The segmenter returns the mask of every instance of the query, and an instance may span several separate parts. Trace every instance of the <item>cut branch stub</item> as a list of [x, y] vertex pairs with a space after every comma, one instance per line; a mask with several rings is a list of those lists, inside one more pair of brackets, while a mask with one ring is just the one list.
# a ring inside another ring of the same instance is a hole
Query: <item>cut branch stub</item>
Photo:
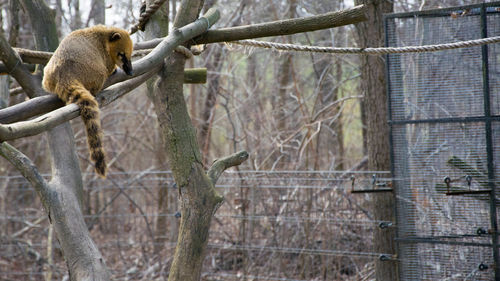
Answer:
[[244, 151], [240, 151], [224, 158], [216, 160], [212, 165], [208, 171], [207, 173], [210, 179], [214, 185], [215, 185], [218, 179], [223, 172], [227, 169], [231, 167], [240, 165], [242, 163], [246, 160], [247, 160], [249, 156], [248, 152]]

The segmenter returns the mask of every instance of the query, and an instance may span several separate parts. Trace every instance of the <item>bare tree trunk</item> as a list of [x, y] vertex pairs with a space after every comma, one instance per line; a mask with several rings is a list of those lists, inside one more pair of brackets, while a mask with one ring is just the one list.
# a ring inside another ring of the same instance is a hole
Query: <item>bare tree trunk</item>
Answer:
[[7, 13], [9, 22], [9, 44], [14, 47], [17, 45], [17, 40], [18, 40], [20, 24], [19, 19], [19, 2], [17, 1], [9, 1], [9, 13]]
[[[183, 93], [183, 81], [185, 56], [174, 52], [166, 61], [165, 66], [160, 74], [160, 78], [154, 89], [153, 94], [154, 105], [172, 172], [180, 192], [181, 198], [181, 220], [177, 245], [169, 276], [169, 280], [187, 281], [200, 279], [203, 260], [208, 239], [209, 230], [212, 217], [218, 207], [224, 199], [216, 193], [214, 186], [219, 175], [226, 168], [226, 164], [220, 165], [221, 161], [216, 161], [207, 174], [203, 168], [201, 156], [197, 142], [196, 133], [189, 116]], [[183, 1], [177, 13], [173, 28], [178, 28], [195, 20], [202, 6], [203, 1], [194, 0]], [[230, 159], [245, 160], [249, 155], [245, 153]], [[219, 167], [221, 171], [215, 172], [219, 170], [213, 167]]]
[[[364, 104], [363, 109], [366, 115], [366, 135], [368, 158], [368, 167], [372, 170], [390, 170], [389, 127], [387, 121], [387, 102], [385, 78], [385, 65], [382, 57], [374, 56], [362, 56], [361, 61], [361, 88], [364, 95]], [[363, 4], [367, 6], [369, 16], [367, 21], [356, 25], [358, 31], [359, 47], [378, 47], [384, 45], [384, 27], [382, 14], [393, 12], [393, 1], [387, 0], [356, 0], [355, 4]], [[373, 194], [373, 208], [374, 220], [394, 221], [394, 199], [393, 194], [385, 193]], [[395, 233], [393, 228], [380, 229], [376, 228], [374, 234], [374, 251], [379, 253], [394, 254], [396, 250], [394, 241]], [[384, 261], [376, 260], [376, 280], [398, 280], [397, 263], [393, 261]]]
[[[50, 220], [53, 225], [64, 254], [69, 270], [70, 280], [109, 280], [110, 275], [106, 267], [102, 256], [91, 238], [81, 212], [83, 187], [81, 174], [77, 154], [76, 156], [73, 132], [68, 122], [49, 131], [47, 135], [52, 166], [52, 178], [48, 185], [42, 188], [47, 191], [41, 197]], [[21, 1], [25, 11], [29, 14], [34, 32], [37, 49], [47, 51], [54, 51], [58, 44], [55, 23], [50, 10], [43, 1], [38, 0], [30, 1]]]

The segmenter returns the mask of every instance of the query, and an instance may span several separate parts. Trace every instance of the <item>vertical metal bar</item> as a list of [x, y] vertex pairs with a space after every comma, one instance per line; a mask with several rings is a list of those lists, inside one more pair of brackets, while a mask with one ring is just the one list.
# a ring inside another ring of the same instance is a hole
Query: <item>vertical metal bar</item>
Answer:
[[[397, 222], [397, 216], [396, 209], [397, 211], [396, 191], [396, 184], [394, 181], [395, 175], [394, 164], [394, 160], [393, 133], [392, 116], [391, 103], [391, 92], [390, 75], [389, 58], [389, 54], [386, 54], [385, 57], [386, 79], [386, 86], [387, 108], [387, 119], [389, 126], [389, 134], [390, 156], [390, 165], [392, 181], [392, 186], [393, 190], [391, 195], [394, 196], [394, 205], [393, 207], [394, 217]], [[384, 25], [385, 47], [389, 46], [388, 23], [389, 19], [384, 16]], [[395, 243], [395, 249], [399, 257], [398, 243]], [[395, 238], [398, 237], [398, 231], [396, 230]], [[399, 272], [399, 262], [397, 266], [398, 267], [397, 271]]]
[[[397, 198], [396, 194], [397, 190], [397, 182], [393, 179], [397, 176], [395, 176], [395, 162], [393, 136], [392, 112], [391, 91], [390, 67], [389, 62], [389, 58], [390, 54], [385, 55], [386, 79], [386, 85], [387, 107], [387, 120], [389, 124], [389, 138], [391, 166], [392, 188], [392, 195], [394, 198], [394, 207], [393, 205], [394, 218], [396, 225], [398, 225], [397, 220], [398, 220], [397, 205]], [[388, 25], [390, 20], [396, 20], [393, 18], [389, 18], [384, 15], [384, 24], [385, 46], [389, 48], [389, 27]], [[397, 228], [395, 233], [395, 250], [398, 257], [401, 255], [398, 244], [396, 239], [399, 235]], [[401, 262], [397, 262], [397, 269], [398, 275], [397, 280], [402, 280]]]
[[[490, 217], [492, 233], [493, 256], [494, 260], [495, 280], [500, 281], [500, 265], [499, 261], [500, 259], [498, 251], [498, 230], [496, 202], [495, 190], [493, 157], [492, 134], [490, 99], [489, 74], [488, 53], [488, 45], [481, 45], [482, 55], [483, 86], [484, 102], [484, 113], [486, 118], [485, 123], [487, 162], [489, 186], [491, 190], [490, 195]], [[487, 38], [487, 20], [486, 5], [482, 4], [481, 7], [481, 34], [482, 38]]]

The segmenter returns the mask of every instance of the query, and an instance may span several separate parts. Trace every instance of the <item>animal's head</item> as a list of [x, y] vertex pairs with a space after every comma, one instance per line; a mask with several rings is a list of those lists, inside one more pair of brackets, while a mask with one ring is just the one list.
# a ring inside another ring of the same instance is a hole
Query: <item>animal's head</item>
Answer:
[[110, 33], [108, 47], [109, 53], [114, 63], [121, 68], [122, 68], [127, 75], [133, 75], [132, 68], [131, 57], [133, 49], [133, 45], [132, 41], [128, 32], [124, 30], [116, 28], [113, 28]]

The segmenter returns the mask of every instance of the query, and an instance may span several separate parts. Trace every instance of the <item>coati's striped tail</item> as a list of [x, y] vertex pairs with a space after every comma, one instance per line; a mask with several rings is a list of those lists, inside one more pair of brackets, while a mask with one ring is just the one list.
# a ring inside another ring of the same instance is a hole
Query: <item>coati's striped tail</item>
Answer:
[[80, 113], [86, 129], [88, 147], [90, 152], [90, 157], [95, 165], [95, 171], [102, 177], [106, 177], [107, 166], [105, 154], [102, 145], [102, 132], [99, 115], [99, 109], [97, 101], [91, 93], [82, 86], [78, 85], [71, 85], [66, 93], [67, 97], [60, 97], [68, 103], [76, 103], [80, 108]]

